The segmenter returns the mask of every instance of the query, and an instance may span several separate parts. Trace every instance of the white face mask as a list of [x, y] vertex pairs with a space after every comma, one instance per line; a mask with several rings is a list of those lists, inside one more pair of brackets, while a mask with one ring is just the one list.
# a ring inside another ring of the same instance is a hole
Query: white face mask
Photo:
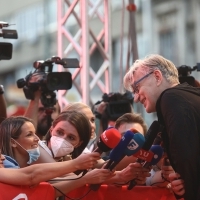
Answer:
[[53, 150], [54, 157], [61, 157], [69, 154], [74, 151], [74, 146], [70, 143], [64, 139], [56, 136], [52, 136], [50, 140], [51, 148], [52, 152]]

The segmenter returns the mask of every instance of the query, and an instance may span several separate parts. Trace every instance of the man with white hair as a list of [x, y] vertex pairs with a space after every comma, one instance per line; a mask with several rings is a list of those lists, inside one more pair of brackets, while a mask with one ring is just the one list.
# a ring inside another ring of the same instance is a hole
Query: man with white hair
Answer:
[[184, 180], [185, 192], [183, 196], [185, 200], [195, 200], [200, 199], [200, 123], [200, 88], [196, 88], [191, 86], [186, 83], [180, 84], [178, 76], [178, 70], [172, 62], [159, 55], [155, 54], [156, 55], [150, 55], [140, 60], [136, 60], [133, 65], [124, 77], [124, 85], [126, 89], [133, 92], [135, 102], [140, 102], [144, 107], [147, 113], [157, 112], [158, 122], [163, 126], [162, 138], [168, 157], [173, 168], [176, 172], [180, 174], [180, 178]]

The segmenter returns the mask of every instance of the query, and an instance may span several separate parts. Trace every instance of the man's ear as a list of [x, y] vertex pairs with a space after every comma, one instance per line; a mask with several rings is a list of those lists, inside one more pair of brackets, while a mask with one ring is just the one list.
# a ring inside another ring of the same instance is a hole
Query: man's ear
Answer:
[[16, 141], [11, 138], [10, 143], [13, 148], [16, 148], [17, 147], [17, 143], [15, 142]]
[[159, 85], [161, 84], [163, 78], [162, 74], [160, 70], [156, 70], [155, 69], [154, 74], [156, 80], [156, 84]]

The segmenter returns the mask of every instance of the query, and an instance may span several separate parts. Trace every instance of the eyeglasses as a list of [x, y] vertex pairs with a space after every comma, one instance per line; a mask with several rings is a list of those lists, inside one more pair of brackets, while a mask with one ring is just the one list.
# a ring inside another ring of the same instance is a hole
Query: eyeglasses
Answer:
[[133, 90], [133, 94], [138, 94], [139, 92], [138, 84], [143, 80], [153, 73], [153, 71], [150, 72], [141, 78], [133, 84], [131, 85]]

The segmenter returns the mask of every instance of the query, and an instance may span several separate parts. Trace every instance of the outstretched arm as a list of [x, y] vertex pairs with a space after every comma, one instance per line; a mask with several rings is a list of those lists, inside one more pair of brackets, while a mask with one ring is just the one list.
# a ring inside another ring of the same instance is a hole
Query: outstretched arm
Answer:
[[85, 154], [81, 155], [75, 159], [69, 161], [52, 163], [38, 164], [33, 165], [26, 167], [18, 169], [1, 168], [0, 171], [1, 172], [0, 181], [1, 182], [8, 184], [19, 185], [26, 185], [30, 186], [35, 185], [43, 181], [46, 181], [65, 174], [76, 171], [77, 170], [88, 169], [92, 168], [96, 164], [98, 159], [100, 159], [100, 157], [99, 153], [95, 152], [94, 152], [90, 154]]
[[57, 183], [53, 183], [52, 185], [55, 189], [56, 198], [57, 197], [62, 196], [62, 195], [58, 190], [62, 191], [62, 193], [66, 194], [75, 189], [85, 185], [88, 184], [99, 184], [110, 178], [114, 176], [113, 172], [112, 172], [107, 169], [95, 169], [91, 171], [90, 171], [85, 175], [79, 179], [70, 181], [62, 181]]

